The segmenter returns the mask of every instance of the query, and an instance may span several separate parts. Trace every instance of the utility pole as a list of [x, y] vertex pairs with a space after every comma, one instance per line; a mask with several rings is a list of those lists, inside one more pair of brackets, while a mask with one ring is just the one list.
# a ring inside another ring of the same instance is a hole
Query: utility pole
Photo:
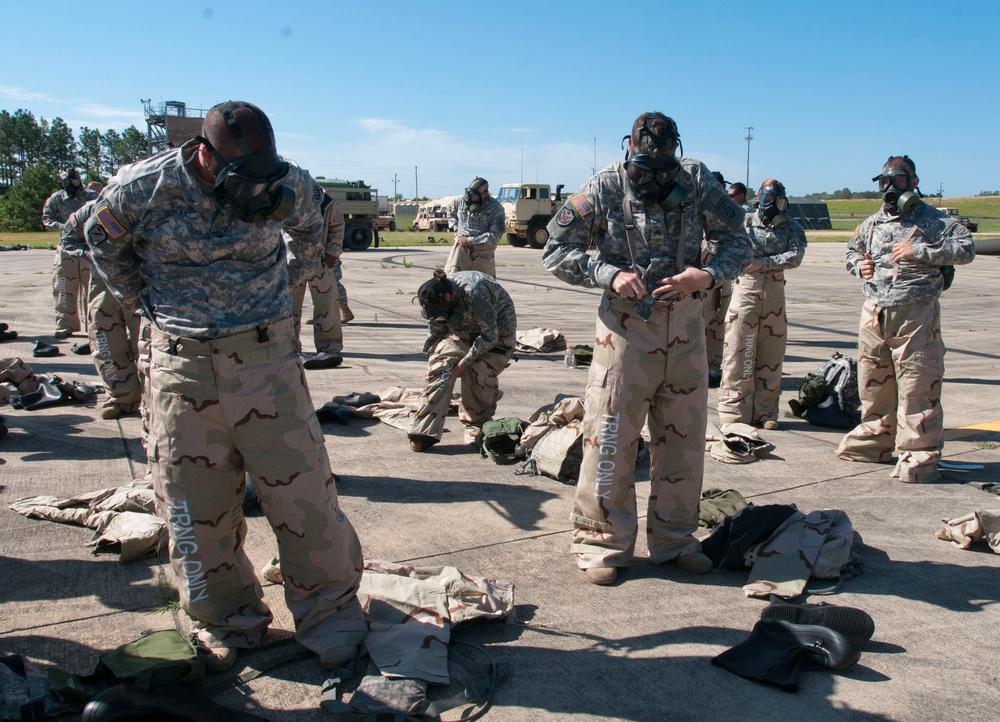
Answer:
[[752, 131], [755, 129], [751, 126], [745, 127], [747, 133], [746, 137], [747, 145], [747, 154], [746, 177], [746, 185], [748, 189], [750, 187], [749, 180], [750, 147], [751, 142], [753, 138]]
[[394, 187], [393, 202], [397, 201], [398, 193], [398, 173], [394, 173]]
[[418, 168], [416, 165], [414, 169], [415, 173], [415, 200], [418, 200], [420, 196], [419, 195], [418, 172]]

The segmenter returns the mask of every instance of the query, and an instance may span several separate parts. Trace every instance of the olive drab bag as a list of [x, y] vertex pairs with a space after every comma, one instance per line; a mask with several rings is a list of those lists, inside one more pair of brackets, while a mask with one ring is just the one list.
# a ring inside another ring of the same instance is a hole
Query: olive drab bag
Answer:
[[830, 359], [804, 378], [800, 386], [798, 399], [789, 400], [789, 405], [794, 415], [804, 418], [812, 425], [840, 428], [853, 428], [861, 421], [857, 366], [853, 358], [835, 352]]
[[137, 639], [100, 656], [94, 674], [83, 676], [74, 675], [55, 669], [49, 670], [49, 684], [53, 691], [67, 698], [88, 699], [107, 687], [119, 684], [133, 684], [145, 691], [151, 692], [177, 682], [200, 685], [204, 677], [204, 665], [190, 641], [174, 629], [148, 632]]
[[482, 434], [480, 438], [480, 450], [482, 457], [490, 459], [499, 465], [510, 465], [527, 458], [527, 451], [520, 443], [521, 435], [528, 426], [528, 422], [515, 417], [506, 417], [485, 422], [482, 427]]

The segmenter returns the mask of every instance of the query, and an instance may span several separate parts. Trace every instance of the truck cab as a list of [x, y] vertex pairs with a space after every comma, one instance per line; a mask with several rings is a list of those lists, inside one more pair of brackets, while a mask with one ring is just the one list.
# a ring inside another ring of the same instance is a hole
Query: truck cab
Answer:
[[561, 192], [563, 185], [557, 185], [553, 195], [549, 184], [506, 184], [501, 187], [496, 197], [504, 208], [506, 233], [509, 242], [512, 246], [521, 247], [528, 245], [534, 248], [543, 248], [548, 239], [548, 232], [546, 228], [548, 222], [561, 205], [565, 197]]

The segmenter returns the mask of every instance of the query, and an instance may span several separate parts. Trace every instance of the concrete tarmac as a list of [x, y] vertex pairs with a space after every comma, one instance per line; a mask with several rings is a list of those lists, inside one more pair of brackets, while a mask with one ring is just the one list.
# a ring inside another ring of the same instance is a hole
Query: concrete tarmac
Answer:
[[[743, 596], [746, 571], [688, 576], [672, 565], [650, 566], [641, 534], [634, 563], [611, 588], [589, 585], [568, 554], [572, 487], [495, 465], [462, 443], [461, 425], [452, 417], [444, 441], [423, 455], [410, 452], [404, 432], [371, 419], [323, 425], [343, 507], [358, 530], [367, 558], [429, 566], [454, 565], [466, 573], [513, 581], [517, 622], [459, 626], [453, 638], [482, 645], [492, 658], [511, 667], [486, 718], [499, 722], [533, 720], [885, 720], [996, 719], [1000, 705], [997, 642], [1000, 625], [1000, 558], [984, 545], [967, 551], [934, 537], [942, 521], [982, 508], [1000, 508], [1000, 500], [979, 486], [1000, 481], [1000, 331], [997, 257], [982, 257], [958, 270], [955, 285], [942, 296], [942, 330], [948, 351], [943, 392], [948, 462], [984, 467], [944, 471], [940, 483], [908, 486], [890, 478], [891, 466], [846, 463], [833, 456], [842, 432], [783, 417], [781, 431], [762, 433], [776, 448], [756, 464], [733, 466], [706, 459], [705, 487], [736, 488], [755, 504], [794, 503], [803, 511], [843, 508], [853, 521], [864, 571], [831, 596], [809, 599], [864, 608], [877, 624], [858, 664], [843, 672], [806, 671], [795, 694], [747, 681], [709, 663], [714, 656], [744, 640], [767, 602]], [[95, 404], [68, 404], [27, 412], [0, 407], [11, 433], [0, 442], [0, 636], [0, 654], [24, 653], [36, 661], [80, 673], [92, 672], [99, 653], [131, 640], [147, 629], [166, 629], [183, 621], [164, 606], [171, 572], [152, 557], [128, 564], [91, 552], [88, 529], [25, 518], [7, 506], [17, 498], [45, 494], [60, 498], [126, 483], [144, 473], [139, 418], [103, 421]], [[344, 278], [356, 319], [345, 327], [345, 365], [306, 373], [317, 408], [335, 395], [420, 385], [426, 362], [420, 351], [426, 328], [413, 299], [416, 289], [447, 256], [447, 247], [376, 249], [344, 256]], [[787, 274], [789, 336], [781, 408], [786, 411], [802, 377], [838, 351], [855, 355], [861, 299], [860, 282], [843, 271], [844, 243], [810, 244], [803, 266]], [[0, 252], [0, 319], [21, 335], [0, 345], [0, 357], [21, 356], [37, 371], [97, 384], [91, 359], [68, 352], [82, 337], [52, 339], [51, 251]], [[565, 285], [540, 268], [538, 250], [501, 247], [497, 254], [499, 279], [515, 300], [520, 328], [558, 327], [570, 343], [592, 343], [599, 293]], [[340, 719], [319, 709], [319, 685], [328, 677], [314, 658], [290, 664], [215, 699], [281, 721]], [[583, 395], [588, 372], [564, 367], [562, 352], [518, 357], [499, 379], [504, 393], [497, 415], [526, 417], [560, 393]], [[258, 569], [277, 551], [265, 518], [251, 517], [247, 552]], [[265, 585], [266, 600], [275, 614], [272, 638], [288, 637], [293, 625], [279, 586]], [[30, 352], [37, 338], [58, 344], [64, 356], [34, 359]], [[640, 511], [645, 509], [649, 477], [640, 473], [636, 486]], [[260, 661], [263, 652], [242, 655], [237, 668]], [[311, 326], [303, 326], [303, 346], [312, 351]], [[709, 419], [715, 422], [715, 391], [710, 392]]]

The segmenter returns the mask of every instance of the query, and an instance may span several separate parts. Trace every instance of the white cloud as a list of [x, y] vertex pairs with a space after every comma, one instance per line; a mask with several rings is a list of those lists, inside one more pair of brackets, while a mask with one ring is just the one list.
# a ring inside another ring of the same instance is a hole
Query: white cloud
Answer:
[[[363, 180], [391, 194], [393, 177], [398, 174], [400, 192], [407, 196], [413, 195], [419, 176], [419, 194], [433, 197], [459, 193], [476, 174], [486, 177], [496, 189], [503, 183], [519, 182], [522, 176], [526, 182], [564, 183], [574, 189], [589, 177], [593, 160], [593, 147], [586, 144], [548, 143], [503, 145], [486, 136], [463, 137], [437, 128], [417, 127], [408, 120], [368, 117], [353, 121], [361, 132], [360, 137], [337, 144], [300, 143], [293, 147], [281, 146], [282, 153], [295, 158], [316, 175]], [[598, 160], [601, 167], [611, 160], [602, 155]]]
[[15, 100], [41, 101], [44, 102], [60, 102], [60, 101], [46, 94], [26, 90], [16, 86], [10, 86], [0, 85], [0, 96], [6, 97]]

